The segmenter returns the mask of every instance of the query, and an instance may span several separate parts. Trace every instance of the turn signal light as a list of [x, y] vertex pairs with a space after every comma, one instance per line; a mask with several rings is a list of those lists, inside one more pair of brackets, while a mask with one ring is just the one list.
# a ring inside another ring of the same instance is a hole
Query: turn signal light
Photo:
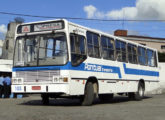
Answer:
[[66, 77], [64, 77], [63, 80], [63, 82], [68, 82], [68, 78]]

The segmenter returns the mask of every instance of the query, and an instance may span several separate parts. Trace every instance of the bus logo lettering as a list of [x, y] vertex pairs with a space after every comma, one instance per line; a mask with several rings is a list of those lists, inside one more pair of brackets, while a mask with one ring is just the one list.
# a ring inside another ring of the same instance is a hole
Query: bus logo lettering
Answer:
[[107, 66], [103, 66], [99, 65], [91, 64], [86, 63], [84, 69], [84, 70], [91, 71], [100, 72], [113, 73], [114, 72], [112, 68]]
[[100, 72], [102, 71], [102, 66], [90, 64], [86, 63], [85, 66], [85, 68], [84, 69], [89, 71], [93, 71]]

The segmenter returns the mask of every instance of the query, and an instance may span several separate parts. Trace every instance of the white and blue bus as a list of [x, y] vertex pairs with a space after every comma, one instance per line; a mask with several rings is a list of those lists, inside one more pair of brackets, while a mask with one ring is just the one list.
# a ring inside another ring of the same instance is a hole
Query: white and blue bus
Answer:
[[78, 97], [81, 99], [82, 105], [91, 105], [95, 98], [99, 97], [102, 100], [112, 99], [114, 94], [118, 93], [128, 95], [129, 98], [137, 100], [142, 100], [145, 91], [150, 88], [150, 86], [159, 82], [159, 72], [158, 65], [157, 50], [121, 38], [96, 30], [81, 26], [63, 19], [46, 21], [27, 23], [19, 25], [16, 30], [15, 46], [13, 64], [12, 93], [30, 94], [41, 94], [42, 98], [43, 104], [49, 104], [49, 98], [72, 97]]

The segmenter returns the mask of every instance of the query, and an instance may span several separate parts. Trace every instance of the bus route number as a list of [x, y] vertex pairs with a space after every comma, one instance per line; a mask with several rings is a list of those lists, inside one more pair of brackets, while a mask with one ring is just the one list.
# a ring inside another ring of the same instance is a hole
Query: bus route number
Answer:
[[22, 86], [15, 86], [15, 90], [18, 91], [22, 91]]

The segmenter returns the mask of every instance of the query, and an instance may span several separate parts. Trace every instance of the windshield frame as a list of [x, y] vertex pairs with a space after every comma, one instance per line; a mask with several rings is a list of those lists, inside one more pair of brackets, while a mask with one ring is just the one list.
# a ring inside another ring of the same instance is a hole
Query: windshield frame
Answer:
[[[67, 34], [64, 32], [54, 32], [56, 33], [52, 32], [50, 33], [44, 33], [38, 34], [26, 35], [28, 34], [24, 35], [21, 35], [16, 37], [15, 40], [14, 50], [13, 59], [13, 67], [41, 67], [44, 66], [42, 67], [47, 66], [63, 66], [67, 64], [69, 60], [69, 56], [68, 45]], [[32, 66], [26, 66], [28, 65], [24, 66], [26, 65], [22, 66], [16, 66], [15, 63], [16, 47], [17, 40], [20, 40], [17, 38], [21, 37], [25, 39], [30, 36], [30, 37], [34, 36], [38, 37], [39, 36], [52, 35], [52, 36], [56, 34], [63, 34], [66, 42], [66, 50], [67, 48], [66, 54], [67, 60], [66, 58], [66, 63], [62, 64], [58, 64], [46, 65], [40, 65], [39, 62], [39, 53], [40, 45], [39, 47], [41, 39], [40, 41], [39, 39], [39, 45], [37, 47], [37, 60], [36, 63], [37, 61], [36, 65]]]

